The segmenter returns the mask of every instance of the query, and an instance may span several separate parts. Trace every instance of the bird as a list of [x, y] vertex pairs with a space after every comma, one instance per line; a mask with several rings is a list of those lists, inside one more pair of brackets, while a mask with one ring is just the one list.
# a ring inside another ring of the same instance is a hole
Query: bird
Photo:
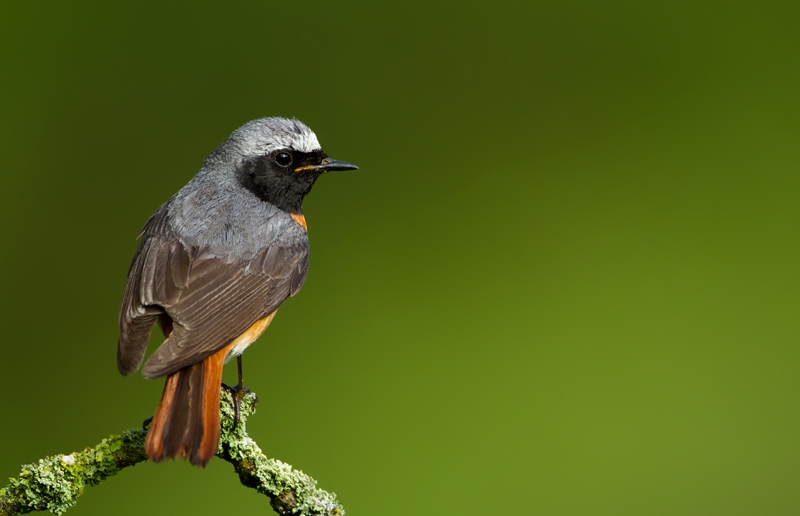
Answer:
[[209, 154], [199, 172], [150, 216], [139, 236], [140, 241], [128, 271], [127, 282], [120, 309], [117, 365], [120, 373], [126, 376], [141, 368], [153, 327], [158, 323], [166, 339], [151, 355], [142, 369], [145, 380], [166, 377], [163, 393], [147, 432], [145, 452], [154, 463], [181, 457], [203, 468], [217, 452], [220, 428], [219, 404], [223, 365], [231, 357], [238, 357], [241, 390], [241, 353], [267, 329], [280, 305], [299, 292], [305, 281], [309, 265], [308, 229], [302, 207], [303, 200], [322, 173], [358, 169], [356, 165], [327, 157], [312, 129], [296, 119], [275, 117], [255, 119], [236, 129], [225, 142]]

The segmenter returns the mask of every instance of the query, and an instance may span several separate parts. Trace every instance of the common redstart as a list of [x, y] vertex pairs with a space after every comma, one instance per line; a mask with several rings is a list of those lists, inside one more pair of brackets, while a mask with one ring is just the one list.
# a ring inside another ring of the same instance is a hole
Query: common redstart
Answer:
[[120, 312], [117, 362], [119, 371], [126, 376], [141, 367], [152, 328], [158, 322], [166, 338], [145, 364], [142, 374], [147, 380], [166, 376], [165, 388], [147, 434], [145, 451], [155, 463], [179, 456], [203, 467], [217, 452], [219, 435], [219, 405], [223, 363], [240, 354], [264, 332], [280, 306], [303, 287], [309, 264], [309, 241], [301, 203], [322, 172], [358, 169], [352, 164], [326, 157], [315, 134], [300, 121], [281, 118], [262, 118], [243, 125], [209, 155], [200, 171], [149, 218], [140, 235], [141, 240], [132, 262]]

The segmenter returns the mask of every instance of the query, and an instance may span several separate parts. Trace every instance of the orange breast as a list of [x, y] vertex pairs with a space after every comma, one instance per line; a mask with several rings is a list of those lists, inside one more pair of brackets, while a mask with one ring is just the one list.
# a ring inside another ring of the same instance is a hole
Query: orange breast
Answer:
[[291, 213], [291, 217], [301, 226], [302, 226], [307, 233], [307, 229], [308, 230], [306, 222], [304, 215], [295, 213]]

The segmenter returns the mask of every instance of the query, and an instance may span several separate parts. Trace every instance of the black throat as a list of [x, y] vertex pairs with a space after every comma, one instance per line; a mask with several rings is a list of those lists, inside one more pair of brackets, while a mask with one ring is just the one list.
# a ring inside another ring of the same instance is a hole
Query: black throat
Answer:
[[286, 212], [302, 214], [302, 200], [310, 191], [314, 183], [320, 174], [313, 171], [305, 171], [297, 172], [277, 165], [269, 158], [265, 156], [248, 159], [244, 161], [237, 174], [240, 184], [262, 200], [271, 204]]

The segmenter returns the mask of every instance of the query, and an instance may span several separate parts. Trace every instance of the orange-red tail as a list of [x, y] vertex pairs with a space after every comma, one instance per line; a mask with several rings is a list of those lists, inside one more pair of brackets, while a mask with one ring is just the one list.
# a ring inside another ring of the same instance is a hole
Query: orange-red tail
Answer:
[[218, 446], [220, 418], [219, 411], [220, 390], [224, 360], [229, 350], [226, 347], [203, 361], [180, 370], [167, 377], [162, 397], [149, 429], [144, 449], [151, 460], [158, 462], [180, 456], [189, 459], [192, 464], [204, 467], [217, 452]]

